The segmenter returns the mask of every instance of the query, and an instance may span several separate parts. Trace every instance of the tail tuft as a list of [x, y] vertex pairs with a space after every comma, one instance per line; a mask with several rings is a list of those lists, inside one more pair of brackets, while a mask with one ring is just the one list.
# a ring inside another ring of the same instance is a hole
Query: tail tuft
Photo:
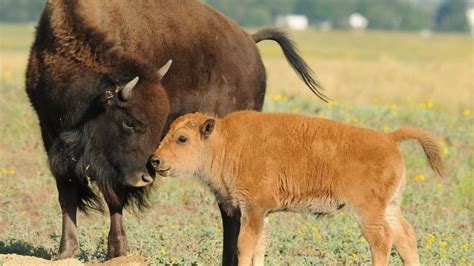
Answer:
[[424, 151], [430, 166], [439, 176], [446, 177], [446, 169], [441, 157], [441, 151], [439, 146], [436, 142], [435, 137], [431, 134], [427, 132], [420, 129], [414, 128], [403, 128], [391, 133], [391, 134], [396, 142], [401, 142], [407, 140], [414, 139], [418, 141], [422, 147]]
[[329, 98], [320, 91], [323, 89], [319, 82], [313, 77], [314, 73], [304, 60], [300, 56], [293, 41], [288, 37], [286, 33], [277, 29], [264, 29], [252, 35], [252, 37], [256, 43], [265, 40], [271, 40], [275, 41], [280, 45], [287, 60], [291, 66], [302, 80], [308, 86], [312, 92], [322, 100], [328, 102]]

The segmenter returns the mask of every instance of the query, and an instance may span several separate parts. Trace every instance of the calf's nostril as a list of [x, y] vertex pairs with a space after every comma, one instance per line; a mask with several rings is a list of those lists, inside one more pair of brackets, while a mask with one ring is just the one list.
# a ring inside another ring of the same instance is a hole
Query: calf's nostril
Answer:
[[152, 157], [150, 160], [151, 166], [156, 169], [160, 164], [160, 160], [156, 157]]

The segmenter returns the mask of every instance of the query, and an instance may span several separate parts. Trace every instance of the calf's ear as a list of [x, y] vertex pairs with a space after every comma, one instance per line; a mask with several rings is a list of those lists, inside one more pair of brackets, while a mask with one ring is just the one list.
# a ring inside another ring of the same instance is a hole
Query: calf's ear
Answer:
[[201, 138], [204, 139], [208, 138], [210, 136], [214, 129], [215, 124], [215, 120], [213, 119], [207, 119], [201, 126], [200, 130], [201, 134]]

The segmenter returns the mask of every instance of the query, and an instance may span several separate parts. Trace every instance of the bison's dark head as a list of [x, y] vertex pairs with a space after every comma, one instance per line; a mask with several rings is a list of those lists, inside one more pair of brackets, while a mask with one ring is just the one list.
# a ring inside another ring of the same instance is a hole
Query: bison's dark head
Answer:
[[137, 76], [126, 80], [116, 81], [106, 76], [100, 81], [101, 93], [95, 99], [80, 123], [74, 129], [61, 134], [61, 141], [56, 143], [52, 152], [57, 156], [50, 156], [52, 170], [61, 171], [65, 175], [72, 173], [83, 180], [91, 179], [96, 181], [103, 193], [112, 197], [116, 196], [117, 187], [143, 187], [152, 183], [155, 175], [154, 169], [147, 166], [148, 159], [160, 142], [160, 138], [170, 110], [168, 97], [165, 90], [161, 84], [161, 80], [171, 66], [171, 60], [156, 71], [157, 78], [153, 80]]
[[[94, 120], [90, 122], [94, 129], [90, 140], [94, 150], [104, 155], [108, 165], [114, 169], [119, 182], [125, 185], [133, 187], [142, 187], [151, 184], [155, 175], [154, 170], [146, 166], [147, 160], [159, 143], [160, 137], [169, 112], [169, 102], [165, 91], [160, 84], [154, 84], [137, 76], [112, 90], [107, 90], [101, 98], [104, 112]], [[165, 75], [171, 64], [171, 60], [156, 73], [161, 78]]]

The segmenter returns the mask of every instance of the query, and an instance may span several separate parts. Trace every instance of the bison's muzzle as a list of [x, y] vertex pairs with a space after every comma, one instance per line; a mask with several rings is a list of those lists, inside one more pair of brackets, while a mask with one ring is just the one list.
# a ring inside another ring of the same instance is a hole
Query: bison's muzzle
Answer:
[[150, 174], [143, 172], [137, 172], [137, 173], [126, 179], [127, 186], [128, 185], [132, 187], [144, 187], [150, 185], [152, 182], [153, 184], [154, 179]]

